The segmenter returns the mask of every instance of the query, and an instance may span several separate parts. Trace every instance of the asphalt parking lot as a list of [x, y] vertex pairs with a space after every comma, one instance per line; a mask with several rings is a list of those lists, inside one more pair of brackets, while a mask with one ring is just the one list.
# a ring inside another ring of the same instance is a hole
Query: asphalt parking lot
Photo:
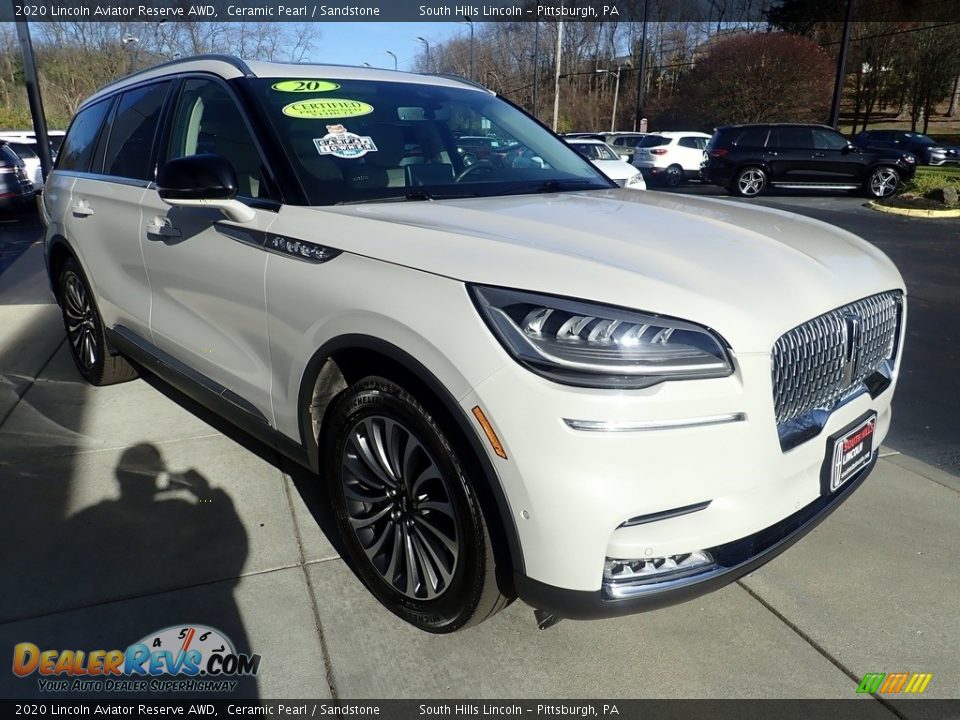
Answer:
[[[433, 636], [413, 630], [378, 606], [340, 557], [317, 479], [299, 471], [151, 379], [96, 389], [81, 382], [63, 342], [59, 313], [48, 293], [29, 218], [0, 227], [0, 258], [4, 243], [26, 248], [0, 276], [0, 565], [6, 582], [0, 597], [0, 659], [15, 643], [29, 641], [45, 648], [121, 648], [163, 627], [197, 622], [221, 629], [239, 647], [262, 655], [261, 673], [240, 685], [238, 695], [263, 698], [460, 697], [851, 698], [866, 672], [933, 672], [927, 698], [960, 698], [960, 595], [960, 554], [960, 476], [955, 389], [960, 222], [913, 221], [866, 211], [861, 198], [783, 196], [759, 201], [840, 224], [876, 243], [899, 264], [911, 292], [908, 350], [895, 406], [894, 428], [873, 476], [828, 521], [775, 561], [713, 595], [673, 608], [616, 620], [563, 623], [538, 632], [530, 608], [518, 602], [481, 626], [450, 636]], [[156, 491], [147, 494], [130, 491], [131, 464], [146, 452], [158, 458]], [[21, 679], [0, 672], [0, 697], [45, 697], [34, 679]], [[923, 701], [897, 705], [899, 717], [929, 717]], [[188, 488], [162, 479], [191, 471], [197, 480]], [[713, 193], [712, 189], [691, 185], [684, 192]]]

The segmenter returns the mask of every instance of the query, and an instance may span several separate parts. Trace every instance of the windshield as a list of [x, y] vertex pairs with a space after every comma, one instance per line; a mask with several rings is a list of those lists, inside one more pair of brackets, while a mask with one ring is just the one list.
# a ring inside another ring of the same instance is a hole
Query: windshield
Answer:
[[248, 80], [280, 139], [311, 204], [320, 205], [393, 199], [433, 199], [609, 188], [613, 185], [588, 162], [527, 115], [489, 93], [471, 89], [419, 84], [360, 80], [274, 79]]
[[619, 158], [609, 147], [604, 144], [592, 143], [570, 143], [572, 147], [585, 157], [591, 160], [619, 160]]

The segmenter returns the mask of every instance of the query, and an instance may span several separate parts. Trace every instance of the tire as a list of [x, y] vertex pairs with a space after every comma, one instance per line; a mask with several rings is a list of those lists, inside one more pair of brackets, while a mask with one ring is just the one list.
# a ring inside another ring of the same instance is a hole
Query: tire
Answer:
[[686, 177], [684, 169], [679, 165], [674, 164], [667, 168], [664, 180], [667, 186], [672, 187], [677, 187], [685, 183]]
[[890, 197], [896, 193], [900, 184], [900, 179], [899, 174], [895, 168], [888, 166], [880, 166], [873, 169], [870, 173], [864, 188], [865, 192], [872, 198], [879, 199]]
[[386, 378], [367, 377], [347, 389], [332, 403], [320, 446], [324, 451], [324, 471], [337, 524], [352, 564], [367, 588], [387, 609], [414, 626], [431, 633], [449, 633], [483, 621], [510, 603], [498, 590], [494, 555], [482, 510], [460, 458], [432, 416], [411, 394]]
[[87, 381], [96, 386], [104, 386], [132, 380], [139, 376], [137, 370], [111, 347], [106, 338], [102, 320], [88, 282], [78, 262], [72, 256], [64, 262], [58, 273], [57, 290], [68, 344], [74, 361], [80, 373]]
[[740, 197], [756, 197], [763, 193], [766, 189], [768, 184], [768, 179], [764, 170], [757, 166], [749, 166], [743, 168], [738, 172], [727, 189], [733, 194]]

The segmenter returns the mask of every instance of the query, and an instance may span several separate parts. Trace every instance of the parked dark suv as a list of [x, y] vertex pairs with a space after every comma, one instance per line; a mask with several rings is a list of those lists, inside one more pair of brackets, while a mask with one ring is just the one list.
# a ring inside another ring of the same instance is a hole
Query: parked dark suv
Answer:
[[701, 173], [703, 181], [724, 187], [732, 194], [748, 197], [757, 196], [770, 187], [824, 190], [863, 190], [872, 197], [880, 198], [894, 195], [902, 181], [910, 179], [916, 171], [916, 158], [910, 153], [887, 150], [862, 150], [829, 126], [794, 124], [758, 124], [717, 128], [706, 148]]
[[960, 165], [960, 147], [954, 146], [948, 146], [938, 142], [926, 135], [914, 132], [893, 130], [871, 130], [859, 133], [855, 139], [856, 144], [862, 148], [872, 150], [893, 150], [903, 152], [908, 152], [916, 156], [919, 163], [927, 165], [942, 165], [949, 164]]
[[0, 213], [14, 212], [24, 208], [35, 197], [36, 189], [26, 175], [23, 162], [15, 152], [4, 141], [0, 140]]

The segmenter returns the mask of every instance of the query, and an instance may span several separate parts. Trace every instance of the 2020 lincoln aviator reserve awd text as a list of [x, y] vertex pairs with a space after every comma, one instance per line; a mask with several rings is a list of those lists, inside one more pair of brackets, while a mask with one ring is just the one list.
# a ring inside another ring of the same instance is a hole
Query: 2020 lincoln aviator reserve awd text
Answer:
[[[81, 104], [42, 196], [47, 265], [76, 365], [93, 385], [124, 381], [147, 369], [313, 471], [327, 488], [348, 560], [371, 592], [391, 611], [424, 630], [446, 633], [483, 620], [518, 596], [545, 614], [573, 618], [614, 616], [675, 603], [727, 584], [786, 549], [854, 491], [871, 470], [888, 427], [904, 331], [905, 287], [894, 265], [874, 246], [833, 226], [770, 209], [742, 207], [723, 200], [621, 190], [547, 128], [492, 92], [462, 79], [347, 67], [248, 63], [221, 55], [176, 60], [106, 86]], [[497, 137], [512, 152], [468, 159], [458, 152], [458, 137]]]

